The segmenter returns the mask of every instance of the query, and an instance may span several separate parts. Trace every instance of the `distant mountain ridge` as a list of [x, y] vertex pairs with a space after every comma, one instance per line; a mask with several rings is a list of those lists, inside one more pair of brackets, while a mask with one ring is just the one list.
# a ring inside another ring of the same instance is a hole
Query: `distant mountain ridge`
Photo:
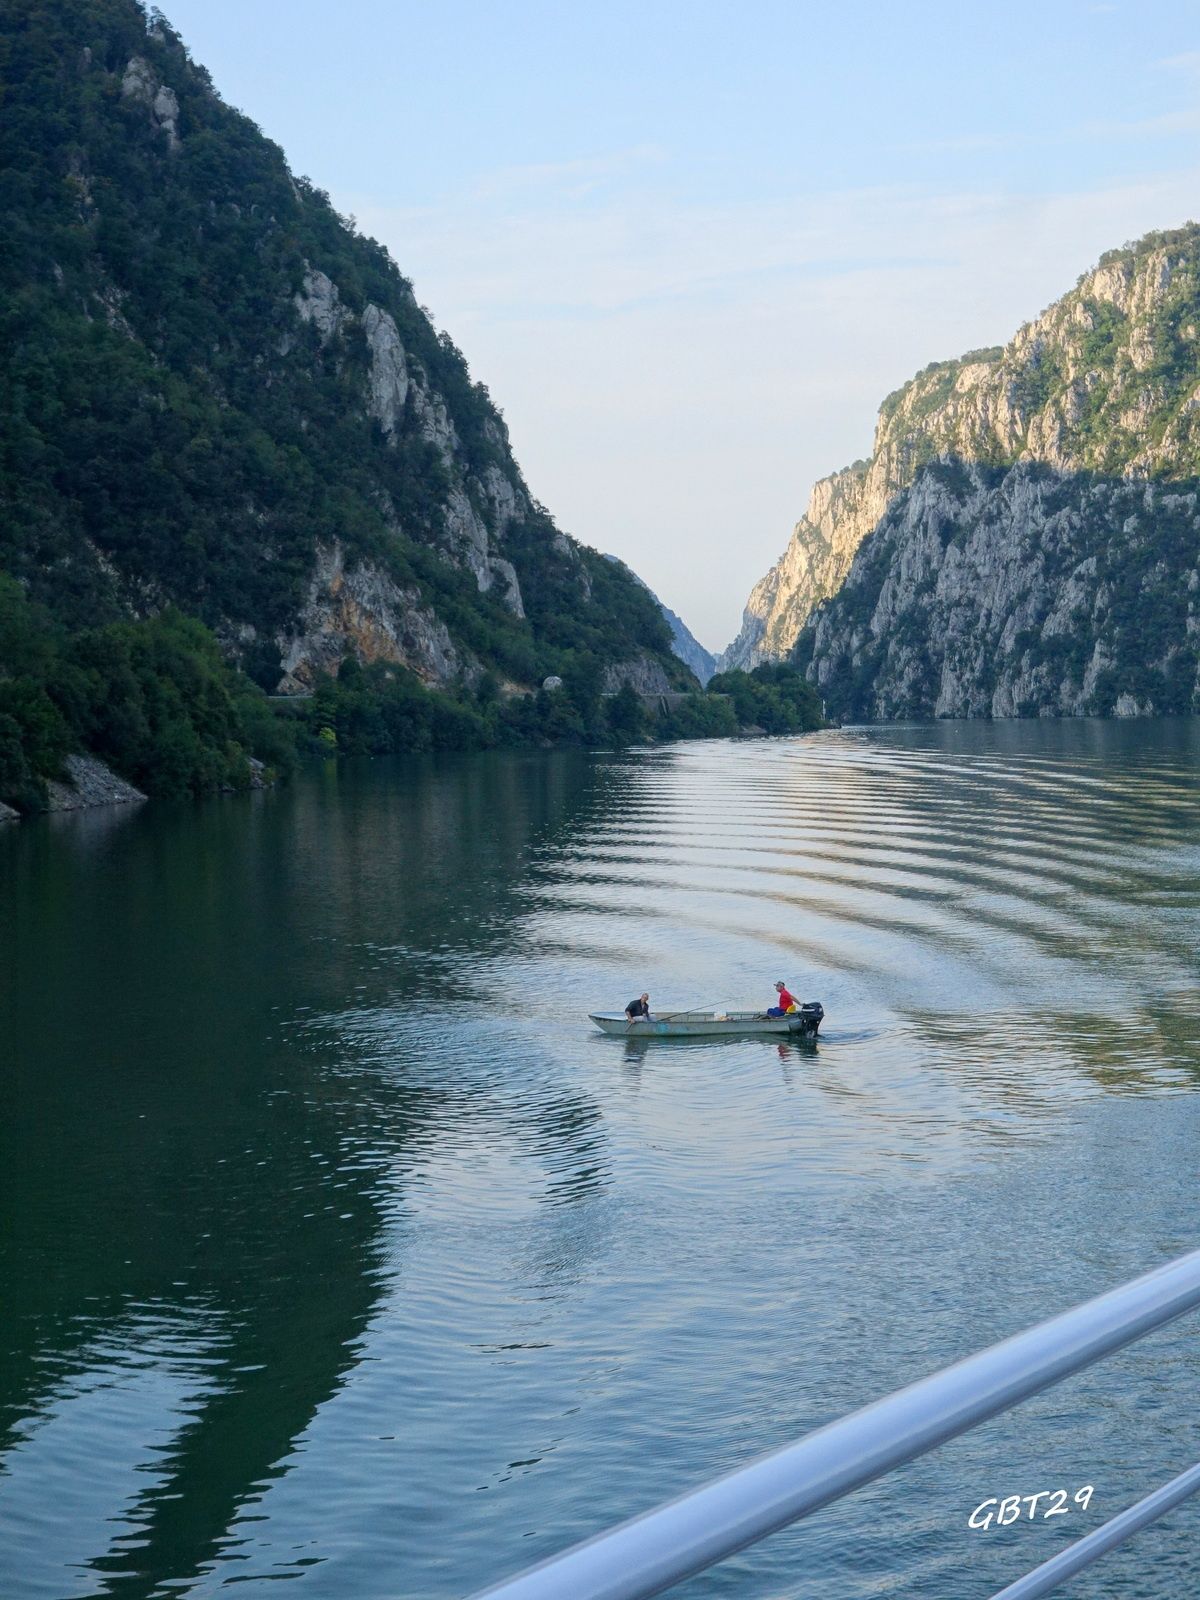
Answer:
[[700, 644], [680, 617], [663, 602], [644, 580], [616, 556], [607, 555], [606, 559], [624, 567], [636, 581], [652, 595], [671, 631], [673, 652], [694, 674], [702, 686], [706, 685], [716, 670], [716, 656]]
[[739, 637], [721, 659], [724, 666], [797, 654], [835, 715], [870, 717], [951, 715], [1132, 714], [1190, 709], [1195, 704], [1199, 527], [1195, 514], [1200, 473], [1200, 228], [1191, 225], [1108, 252], [1077, 286], [1004, 346], [932, 365], [883, 402], [871, 457], [819, 483], [782, 559], [754, 590]]

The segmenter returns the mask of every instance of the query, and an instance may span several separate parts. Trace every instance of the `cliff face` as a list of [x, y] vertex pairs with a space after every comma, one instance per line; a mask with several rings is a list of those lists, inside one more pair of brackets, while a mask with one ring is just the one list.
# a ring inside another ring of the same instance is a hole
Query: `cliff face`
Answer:
[[1033, 463], [989, 469], [947, 459], [923, 469], [863, 544], [837, 597], [816, 613], [798, 642], [796, 661], [819, 686], [830, 717], [843, 720], [1032, 715], [1142, 715], [1191, 711], [1197, 703], [1200, 632], [1200, 497], [1195, 479], [1177, 484], [1064, 472]]
[[476, 681], [488, 667], [512, 682], [537, 683], [564, 651], [587, 652], [599, 670], [648, 658], [673, 672], [666, 626], [637, 584], [558, 531], [523, 483], [500, 415], [446, 334], [438, 334], [385, 250], [357, 232], [251, 123], [225, 105], [165, 22], [147, 20], [133, 0], [47, 0], [0, 12], [0, 74], [7, 106], [0, 153], [0, 313], [6, 330], [0, 353], [0, 567], [70, 627], [152, 614], [173, 603], [208, 623], [234, 660], [267, 689], [304, 690], [348, 657], [404, 665], [429, 684]]
[[836, 592], [847, 572], [857, 546], [876, 523], [887, 505], [887, 488], [878, 481], [886, 475], [883, 466], [873, 474], [866, 463], [859, 463], [816, 483], [805, 516], [797, 523], [784, 555], [755, 586], [746, 605], [739, 634], [720, 656], [716, 670], [751, 669], [762, 661], [786, 657], [814, 605]]
[[676, 613], [660, 601], [660, 608], [672, 634], [672, 650], [695, 676], [702, 686], [706, 685], [716, 670], [716, 657], [698, 641], [684, 622]]
[[[922, 496], [937, 496], [931, 482], [902, 509], [897, 502], [937, 460], [995, 468], [1037, 463], [1058, 473], [1118, 481], [1150, 477], [1183, 480], [1200, 471], [1200, 231], [1191, 226], [1112, 252], [1070, 292], [1005, 346], [930, 366], [885, 401], [878, 418], [872, 457], [819, 484], [782, 560], [753, 590], [741, 634], [722, 659], [729, 665], [786, 655], [816, 607], [838, 593], [864, 540], [887, 520], [894, 539]], [[835, 626], [836, 606], [821, 630], [823, 656]], [[1004, 521], [998, 509], [993, 530]]]

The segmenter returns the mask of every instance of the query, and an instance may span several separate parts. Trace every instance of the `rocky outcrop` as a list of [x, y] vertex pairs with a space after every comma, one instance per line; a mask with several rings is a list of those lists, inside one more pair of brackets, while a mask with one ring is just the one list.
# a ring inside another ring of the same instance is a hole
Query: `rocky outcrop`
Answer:
[[525, 611], [516, 568], [512, 563], [501, 557], [489, 556], [487, 564], [490, 582], [480, 586], [486, 593], [494, 588], [497, 595], [511, 612], [518, 618], [524, 618]]
[[405, 353], [394, 318], [374, 304], [368, 304], [364, 311], [362, 321], [370, 356], [367, 411], [378, 421], [384, 433], [390, 438], [400, 426], [409, 389], [409, 379]]
[[1199, 487], [1063, 472], [1025, 461], [1011, 468], [987, 468], [946, 458], [921, 470], [861, 547], [840, 593], [816, 613], [801, 638], [795, 657], [819, 687], [831, 719], [860, 721], [942, 717], [1129, 716], [1191, 711], [1200, 701], [1200, 492]]
[[692, 672], [702, 686], [706, 685], [716, 670], [716, 657], [697, 640], [680, 617], [663, 603], [659, 601], [661, 611], [671, 631], [672, 640], [671, 647], [673, 652]]
[[19, 812], [0, 801], [0, 825], [9, 822], [20, 821]]
[[[292, 299], [301, 322], [314, 324], [323, 345], [339, 335], [349, 315], [333, 282], [326, 274], [306, 265], [301, 289]], [[287, 349], [291, 348], [294, 341], [288, 339]]]
[[1070, 293], [1017, 333], [1007, 346], [933, 364], [885, 401], [878, 416], [872, 458], [819, 483], [783, 557], [750, 595], [740, 635], [721, 657], [721, 666], [747, 665], [787, 655], [815, 607], [838, 591], [860, 546], [925, 465], [940, 458], [998, 466], [1037, 462], [1061, 473], [1097, 473], [1107, 478], [1153, 476], [1184, 478], [1200, 470], [1200, 229], [1190, 226], [1173, 234], [1153, 235], [1106, 257]]
[[738, 636], [718, 659], [717, 670], [750, 669], [764, 661], [785, 656], [815, 605], [836, 592], [849, 569], [855, 550], [883, 513], [890, 491], [886, 469], [871, 473], [865, 462], [857, 464], [814, 485], [805, 517], [797, 524], [783, 557], [751, 591]]
[[[442, 512], [443, 550], [456, 564], [472, 572], [479, 593], [493, 593], [517, 618], [525, 618], [525, 609], [515, 564], [495, 549], [508, 527], [529, 515], [530, 503], [523, 487], [493, 463], [474, 473], [462, 459], [463, 446], [444, 397], [433, 389], [419, 361], [410, 361], [394, 317], [375, 303], [367, 303], [359, 319], [350, 312], [336, 284], [322, 271], [306, 262], [302, 287], [292, 300], [300, 320], [316, 327], [323, 348], [347, 340], [360, 326], [369, 357], [364, 399], [366, 414], [376, 421], [388, 443], [395, 445], [409, 429], [437, 451], [450, 479]], [[295, 341], [288, 335], [280, 348], [287, 355]], [[393, 631], [393, 620], [380, 618], [383, 632]], [[420, 634], [424, 625], [417, 619], [413, 631]], [[497, 429], [493, 442], [504, 437]]]
[[497, 596], [518, 618], [525, 615], [518, 577], [514, 565], [504, 558], [491, 554], [491, 542], [487, 524], [463, 487], [451, 490], [446, 503], [444, 524], [447, 550], [458, 563], [470, 570], [481, 593], [487, 593], [495, 587]]
[[64, 759], [65, 780], [48, 782], [44, 809], [52, 812], [77, 810], [91, 807], [139, 802], [146, 800], [146, 795], [116, 775], [96, 757], [75, 754]]
[[646, 654], [622, 662], [611, 664], [605, 668], [602, 681], [602, 693], [613, 694], [628, 686], [639, 694], [656, 696], [671, 691], [672, 685], [661, 663]]
[[480, 669], [457, 650], [445, 625], [423, 604], [419, 591], [400, 587], [383, 571], [366, 561], [348, 567], [345, 549], [336, 543], [318, 548], [315, 568], [297, 629], [278, 636], [283, 674], [277, 692], [283, 695], [309, 693], [321, 674], [333, 675], [348, 656], [365, 665], [380, 661], [402, 665], [430, 685], [446, 684], [461, 674], [469, 681]]
[[166, 134], [168, 149], [173, 151], [178, 148], [180, 141], [178, 128], [179, 104], [174, 90], [159, 82], [149, 62], [143, 57], [135, 56], [127, 63], [121, 85], [122, 98], [145, 107], [154, 125]]

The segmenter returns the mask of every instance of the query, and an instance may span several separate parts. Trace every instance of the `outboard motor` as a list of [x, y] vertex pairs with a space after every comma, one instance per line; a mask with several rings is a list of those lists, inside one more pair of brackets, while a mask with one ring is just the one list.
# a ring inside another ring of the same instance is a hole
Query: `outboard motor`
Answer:
[[800, 1005], [796, 1014], [796, 1025], [795, 1030], [801, 1037], [815, 1039], [824, 1016], [823, 1006], [818, 1002], [807, 1002]]

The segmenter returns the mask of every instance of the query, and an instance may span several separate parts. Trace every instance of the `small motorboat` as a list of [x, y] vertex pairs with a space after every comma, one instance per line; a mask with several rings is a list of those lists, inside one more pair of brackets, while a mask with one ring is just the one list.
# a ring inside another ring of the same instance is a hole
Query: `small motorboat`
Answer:
[[657, 1013], [648, 1018], [627, 1019], [624, 1013], [590, 1013], [589, 1017], [604, 1033], [628, 1038], [769, 1035], [780, 1035], [815, 1039], [825, 1013], [820, 1002], [806, 1002], [796, 1010], [780, 1016], [772, 1016], [763, 1011], [700, 1010]]

